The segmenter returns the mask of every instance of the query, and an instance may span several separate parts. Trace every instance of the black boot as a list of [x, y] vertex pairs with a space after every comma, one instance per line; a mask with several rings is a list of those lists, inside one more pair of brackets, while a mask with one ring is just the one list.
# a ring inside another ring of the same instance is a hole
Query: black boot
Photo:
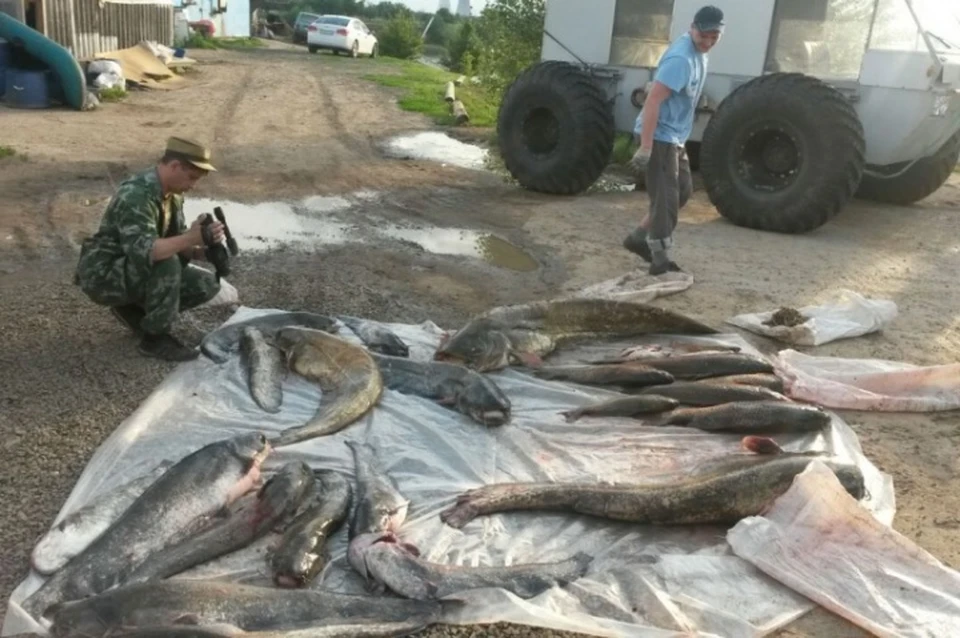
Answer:
[[681, 268], [673, 261], [668, 261], [661, 264], [651, 264], [649, 271], [649, 275], [656, 276], [664, 274], [668, 272], [683, 272]]
[[138, 336], [143, 334], [140, 328], [140, 322], [144, 318], [145, 313], [142, 308], [134, 304], [110, 307], [111, 312], [116, 318]]
[[652, 253], [646, 241], [647, 233], [643, 228], [639, 227], [628, 235], [623, 242], [623, 247], [627, 250], [638, 255], [646, 262], [652, 263]]
[[169, 334], [151, 335], [153, 334], [144, 334], [138, 349], [143, 355], [169, 361], [174, 361], [179, 362], [192, 360], [198, 357], [199, 351], [185, 346]]

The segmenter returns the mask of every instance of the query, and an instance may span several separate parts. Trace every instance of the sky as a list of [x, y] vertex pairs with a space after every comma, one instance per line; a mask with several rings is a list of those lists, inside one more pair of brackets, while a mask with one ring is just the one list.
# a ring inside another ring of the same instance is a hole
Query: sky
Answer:
[[[392, 0], [399, 1], [408, 6], [415, 11], [435, 12], [439, 6], [439, 0]], [[476, 16], [485, 7], [487, 0], [471, 0], [472, 14]], [[451, 7], [452, 11], [456, 12], [457, 0], [450, 0]], [[378, 4], [373, 0], [367, 0], [367, 4]]]

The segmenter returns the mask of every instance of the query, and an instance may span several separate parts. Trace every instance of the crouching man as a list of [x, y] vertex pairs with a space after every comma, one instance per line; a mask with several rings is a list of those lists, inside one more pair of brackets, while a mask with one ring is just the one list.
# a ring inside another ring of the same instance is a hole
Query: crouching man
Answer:
[[[185, 361], [198, 357], [198, 351], [182, 344], [171, 335], [171, 329], [180, 311], [198, 306], [216, 297], [220, 287], [213, 273], [203, 269], [187, 267], [191, 260], [204, 260], [204, 239], [199, 217], [187, 230], [183, 210], [183, 194], [192, 189], [200, 179], [215, 169], [210, 163], [210, 151], [194, 141], [171, 136], [163, 155], [156, 165], [127, 179], [121, 183], [106, 209], [97, 232], [83, 243], [74, 281], [94, 303], [108, 307], [117, 318], [142, 338], [138, 349], [144, 355], [170, 361]], [[223, 240], [223, 225], [214, 219], [208, 230], [209, 238], [216, 242]]]

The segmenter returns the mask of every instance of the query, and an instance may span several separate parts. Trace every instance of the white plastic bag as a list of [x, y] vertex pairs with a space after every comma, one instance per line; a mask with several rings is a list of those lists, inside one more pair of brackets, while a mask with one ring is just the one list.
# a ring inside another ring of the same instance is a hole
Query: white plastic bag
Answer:
[[897, 307], [894, 301], [879, 299], [869, 299], [849, 290], [840, 290], [832, 294], [833, 300], [820, 305], [811, 305], [796, 309], [808, 319], [805, 323], [795, 326], [769, 326], [763, 324], [773, 315], [775, 310], [737, 315], [726, 322], [748, 331], [795, 345], [806, 346], [816, 346], [835, 340], [860, 336], [881, 330], [897, 316]]
[[898, 412], [927, 412], [960, 409], [960, 364], [950, 364], [922, 367], [908, 363], [876, 359], [856, 359], [811, 356], [789, 349], [779, 352], [773, 363], [778, 375], [783, 379], [786, 393], [792, 398], [832, 408]]
[[727, 539], [736, 554], [773, 578], [874, 635], [886, 638], [932, 638], [960, 636], [960, 574], [890, 527], [889, 520], [880, 519], [859, 505], [843, 488], [833, 473], [819, 461], [814, 461], [795, 479], [791, 488], [779, 498], [765, 515], [743, 519], [728, 532]]

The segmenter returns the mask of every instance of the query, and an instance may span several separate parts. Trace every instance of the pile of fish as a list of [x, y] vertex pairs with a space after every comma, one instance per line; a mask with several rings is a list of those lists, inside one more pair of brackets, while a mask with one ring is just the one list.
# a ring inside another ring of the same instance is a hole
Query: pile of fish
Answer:
[[[105, 636], [131, 630], [172, 632], [185, 623], [232, 635], [249, 632], [304, 632], [310, 635], [351, 636], [402, 635], [442, 621], [444, 611], [457, 604], [438, 600], [461, 591], [483, 587], [501, 587], [525, 599], [581, 577], [592, 560], [582, 552], [560, 562], [478, 568], [443, 565], [422, 559], [418, 548], [400, 539], [410, 503], [383, 469], [371, 444], [348, 440], [355, 462], [355, 484], [331, 469], [312, 469], [301, 461], [286, 462], [268, 477], [260, 477], [260, 466], [273, 450], [264, 434], [253, 433], [213, 442], [173, 463], [169, 463], [102, 496], [65, 518], [39, 542], [33, 554], [33, 568], [51, 577], [21, 604], [28, 613], [51, 624], [52, 635]], [[261, 585], [235, 584], [219, 580], [176, 577], [193, 568], [242, 549], [270, 532], [279, 536], [263, 566], [271, 582]], [[391, 592], [397, 596], [348, 595], [311, 587], [327, 560], [326, 541], [346, 523], [349, 528], [348, 562], [369, 585], [370, 594]]]
[[[29, 614], [50, 624], [53, 636], [157, 635], [368, 636], [406, 635], [440, 622], [461, 603], [455, 595], [476, 588], [499, 587], [523, 599], [583, 578], [593, 558], [579, 551], [560, 561], [477, 568], [431, 562], [403, 534], [410, 503], [383, 467], [374, 447], [362, 440], [345, 440], [353, 459], [353, 480], [329, 467], [311, 467], [299, 459], [280, 464], [272, 473], [260, 470], [276, 449], [342, 431], [378, 405], [385, 389], [422, 398], [455, 411], [482, 427], [501, 427], [510, 422], [512, 403], [490, 374], [513, 365], [538, 378], [620, 390], [618, 398], [563, 410], [565, 421], [633, 416], [639, 426], [695, 428], [707, 432], [742, 433], [745, 453], [656, 482], [587, 483], [573, 482], [491, 484], [465, 492], [437, 516], [446, 525], [460, 529], [479, 516], [518, 510], [568, 512], [646, 525], [728, 525], [765, 510], [815, 458], [825, 462], [852, 496], [864, 497], [864, 478], [857, 467], [821, 453], [785, 453], [768, 434], [818, 431], [831, 423], [824, 409], [791, 401], [767, 360], [720, 346], [631, 346], [612, 358], [551, 366], [543, 361], [562, 346], [586, 341], [658, 335], [712, 335], [718, 331], [681, 314], [641, 303], [577, 299], [494, 308], [443, 340], [431, 360], [414, 361], [407, 344], [381, 323], [345, 315], [331, 317], [305, 312], [276, 313], [227, 325], [209, 334], [200, 345], [204, 354], [219, 365], [238, 356], [252, 401], [267, 415], [282, 413], [284, 384], [291, 372], [317, 384], [323, 393], [314, 416], [271, 439], [259, 431], [213, 442], [174, 462], [167, 460], [68, 515], [39, 540], [30, 558], [34, 570], [50, 578], [21, 605]], [[269, 535], [276, 539], [259, 569], [265, 582], [250, 585], [182, 576], [190, 570], [242, 549]], [[347, 564], [368, 585], [366, 595], [347, 595], [323, 589], [323, 572], [330, 559], [326, 545], [342, 528], [348, 539]], [[360, 346], [337, 334], [341, 323], [361, 340]]]

